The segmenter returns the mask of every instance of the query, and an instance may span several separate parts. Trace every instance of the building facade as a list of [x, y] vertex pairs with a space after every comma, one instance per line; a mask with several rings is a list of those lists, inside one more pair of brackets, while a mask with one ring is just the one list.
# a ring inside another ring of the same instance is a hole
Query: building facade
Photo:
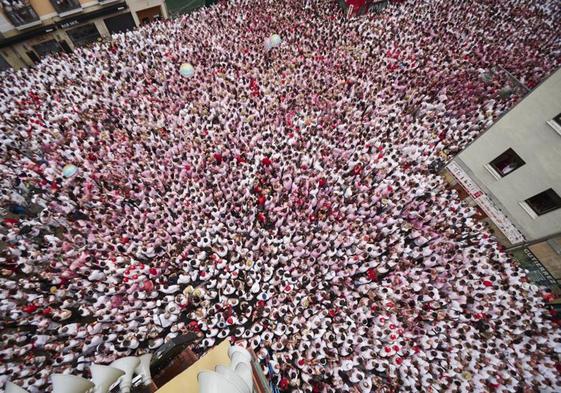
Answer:
[[561, 284], [561, 68], [530, 93], [447, 165], [446, 169], [492, 222], [504, 235], [503, 243], [511, 249], [524, 249], [535, 254], [544, 264], [557, 282]]
[[496, 224], [512, 244], [541, 239], [557, 235], [561, 232], [561, 70], [558, 70], [534, 90], [454, 159], [447, 167], [479, 205]]
[[168, 18], [168, 11], [164, 0], [0, 0], [0, 70], [11, 68], [18, 69], [38, 62], [46, 55], [62, 51], [71, 52], [77, 47], [90, 44], [100, 39], [107, 38], [112, 34], [129, 30], [158, 18]]

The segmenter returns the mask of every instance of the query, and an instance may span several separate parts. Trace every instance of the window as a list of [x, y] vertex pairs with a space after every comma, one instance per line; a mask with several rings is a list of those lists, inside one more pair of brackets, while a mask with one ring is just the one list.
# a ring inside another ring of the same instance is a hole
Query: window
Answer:
[[0, 9], [4, 9], [3, 10], [10, 21], [16, 27], [29, 25], [35, 23], [40, 24], [39, 17], [35, 11], [30, 4], [29, 0], [3, 0], [0, 3]]
[[522, 159], [513, 149], [510, 148], [507, 150], [492, 161], [488, 164], [502, 177], [503, 177], [509, 174], [524, 165], [526, 164]]
[[50, 0], [51, 3], [59, 15], [71, 13], [71, 11], [77, 10], [75, 11], [81, 10], [81, 6], [78, 0]]
[[557, 209], [561, 207], [561, 198], [554, 190], [550, 188], [530, 198], [525, 201], [528, 206], [539, 216], [548, 213]]

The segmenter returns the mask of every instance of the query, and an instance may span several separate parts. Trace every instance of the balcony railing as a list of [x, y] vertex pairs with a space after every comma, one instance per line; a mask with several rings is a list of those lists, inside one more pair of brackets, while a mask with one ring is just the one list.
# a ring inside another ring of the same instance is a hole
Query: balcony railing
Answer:
[[78, 0], [50, 0], [51, 3], [59, 15], [71, 13], [71, 12], [76, 10], [76, 11], [81, 9], [81, 6]]
[[35, 11], [30, 4], [28, 0], [0, 0], [1, 6], [5, 14], [10, 21], [14, 26], [18, 27], [40, 23], [39, 17]]

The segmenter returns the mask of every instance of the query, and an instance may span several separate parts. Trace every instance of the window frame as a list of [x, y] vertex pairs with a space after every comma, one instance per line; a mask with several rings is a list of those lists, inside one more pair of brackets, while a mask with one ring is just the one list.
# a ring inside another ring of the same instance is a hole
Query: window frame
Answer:
[[[498, 179], [503, 178], [511, 174], [527, 164], [523, 159], [513, 148], [509, 147], [508, 149], [504, 151], [484, 166]], [[502, 157], [508, 153], [510, 152], [516, 157], [516, 161], [521, 164], [512, 170], [505, 174], [496, 166], [496, 162]]]
[[555, 116], [551, 119], [545, 122], [558, 134], [561, 135], [561, 112]]

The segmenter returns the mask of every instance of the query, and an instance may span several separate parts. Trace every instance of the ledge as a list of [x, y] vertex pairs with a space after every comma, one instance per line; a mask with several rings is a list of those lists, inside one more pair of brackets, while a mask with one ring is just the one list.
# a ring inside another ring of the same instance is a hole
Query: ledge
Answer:
[[530, 207], [526, 202], [519, 202], [519, 204], [522, 208], [532, 219], [536, 219], [538, 216]]
[[549, 120], [545, 122], [555, 131], [555, 132], [561, 136], [561, 125], [560, 125], [556, 122], [553, 120]]
[[502, 178], [502, 177], [491, 165], [487, 164], [484, 165], [484, 166], [487, 171], [497, 180], [501, 180]]
[[57, 15], [62, 18], [63, 17], [75, 14], [83, 11], [83, 9], [81, 6], [74, 9], [60, 13]]
[[15, 26], [16, 30], [24, 30], [34, 26], [41, 25], [42, 23], [42, 22], [39, 18], [39, 20], [29, 23], [17, 26]]

